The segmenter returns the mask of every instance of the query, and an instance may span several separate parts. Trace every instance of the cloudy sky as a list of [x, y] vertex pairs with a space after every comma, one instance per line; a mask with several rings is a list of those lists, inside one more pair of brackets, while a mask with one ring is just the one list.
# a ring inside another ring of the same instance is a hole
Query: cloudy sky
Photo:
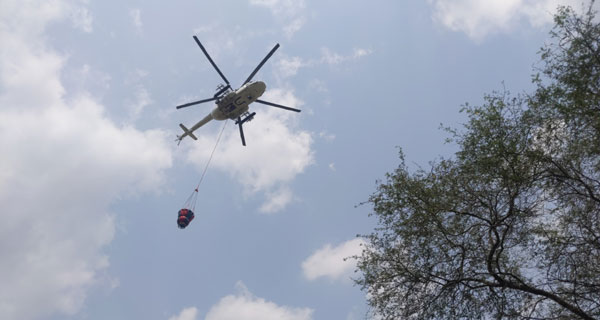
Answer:
[[[0, 0], [0, 307], [0, 319], [162, 319], [166, 320], [273, 319], [363, 319], [368, 310], [364, 293], [352, 281], [355, 264], [346, 258], [360, 252], [362, 243], [355, 235], [369, 233], [375, 225], [368, 206], [357, 206], [375, 190], [376, 181], [398, 165], [397, 146], [403, 149], [410, 166], [424, 166], [439, 155], [450, 155], [456, 147], [446, 144], [439, 124], [457, 126], [465, 120], [458, 111], [463, 103], [480, 104], [485, 93], [505, 88], [515, 93], [531, 89], [532, 66], [538, 61], [537, 52], [547, 38], [553, 12], [560, 2], [582, 7], [579, 1], [535, 0], [469, 0], [343, 1], [289, 0], [183, 1]], [[198, 131], [199, 141], [184, 140], [178, 148], [174, 141], [180, 122], [190, 126], [213, 109], [210, 103], [175, 111], [175, 105], [211, 96], [221, 80], [192, 39], [197, 35], [235, 88], [239, 85], [277, 42], [281, 47], [255, 78], [268, 84], [264, 99], [304, 110], [298, 114], [254, 104], [255, 120], [244, 125], [248, 147], [242, 147], [234, 123], [213, 121]], [[199, 192], [195, 219], [185, 231], [176, 227], [176, 214], [196, 185], [221, 129], [223, 136]]]

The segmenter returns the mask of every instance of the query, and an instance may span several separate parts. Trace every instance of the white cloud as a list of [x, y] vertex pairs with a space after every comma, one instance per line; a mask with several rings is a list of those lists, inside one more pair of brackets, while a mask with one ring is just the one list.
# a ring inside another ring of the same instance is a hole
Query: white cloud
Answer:
[[311, 90], [315, 90], [319, 92], [323, 92], [324, 93], [329, 91], [324, 81], [319, 79], [314, 79], [309, 82], [309, 87]]
[[274, 15], [279, 16], [283, 16], [288, 17], [301, 15], [305, 9], [306, 5], [304, 0], [249, 0], [251, 5], [262, 6], [267, 8], [271, 10]]
[[194, 34], [206, 33], [209, 34], [213, 33], [220, 27], [215, 23], [211, 23], [211, 24], [198, 27], [194, 28], [193, 33]]
[[[243, 185], [247, 193], [265, 192], [268, 198], [262, 208], [262, 212], [272, 212], [283, 209], [293, 198], [287, 186], [292, 180], [314, 162], [314, 153], [311, 149], [313, 139], [311, 133], [297, 129], [298, 114], [294, 112], [263, 106], [256, 103], [251, 106], [251, 111], [257, 112], [253, 121], [244, 124], [244, 130], [247, 146], [242, 146], [237, 128], [230, 122], [211, 163], [211, 168], [217, 169], [227, 173]], [[217, 138], [218, 132], [208, 133], [208, 126], [216, 126], [213, 122], [197, 131], [198, 141], [187, 141], [192, 145], [187, 157], [188, 161], [195, 164], [198, 170], [202, 170], [211, 153]], [[302, 103], [292, 92], [280, 89], [268, 89], [262, 99], [292, 107], [299, 108]]]
[[189, 307], [191, 308], [186, 308], [181, 311], [179, 315], [170, 317], [168, 320], [196, 320], [198, 311], [196, 307]]
[[323, 139], [328, 142], [330, 142], [334, 141], [336, 137], [335, 134], [330, 133], [326, 131], [322, 131], [319, 133], [319, 137]]
[[370, 49], [359, 48], [355, 48], [352, 56], [354, 59], [358, 58], [372, 54], [372, 50]]
[[109, 90], [112, 78], [109, 74], [88, 64], [81, 65], [83, 66], [68, 68], [62, 72], [62, 78], [64, 81], [63, 85], [70, 87], [70, 93], [86, 91], [92, 93], [96, 96], [101, 96]]
[[[363, 57], [367, 56], [373, 53], [372, 49], [359, 48], [355, 48], [351, 54], [344, 55], [333, 51], [330, 48], [324, 47], [321, 50], [321, 56], [317, 59], [303, 59], [300, 57], [288, 57], [284, 56], [275, 62], [275, 75], [279, 78], [288, 78], [296, 75], [301, 68], [318, 66], [323, 64], [330, 65], [336, 65], [344, 63], [356, 61]], [[327, 89], [323, 81], [314, 78], [309, 84], [310, 87], [322, 92], [326, 92]]]
[[72, 9], [71, 18], [75, 27], [85, 32], [90, 33], [93, 31], [93, 19], [91, 14], [87, 8], [83, 7], [76, 7]]
[[338, 64], [349, 61], [356, 60], [362, 57], [370, 55], [373, 51], [370, 49], [359, 48], [355, 48], [352, 54], [348, 55], [342, 55], [338, 53], [331, 51], [331, 49], [325, 47], [321, 49], [322, 55], [321, 62], [327, 64], [333, 65]]
[[130, 72], [124, 81], [124, 85], [135, 87], [134, 92], [133, 98], [127, 99], [125, 102], [125, 110], [128, 110], [129, 116], [129, 121], [133, 123], [137, 120], [142, 113], [145, 107], [154, 103], [148, 91], [142, 83], [143, 79], [148, 76], [149, 72], [145, 70], [141, 69], [135, 69], [134, 71]]
[[305, 14], [305, 9], [306, 5], [304, 0], [249, 0], [249, 4], [257, 6], [261, 6], [269, 9], [273, 15], [279, 22], [284, 24], [283, 31], [286, 36], [290, 38], [298, 31], [302, 28], [306, 21]]
[[347, 60], [347, 57], [345, 57], [337, 53], [333, 52], [328, 48], [322, 48], [322, 61], [327, 64], [338, 64], [345, 60]]
[[312, 319], [313, 310], [306, 308], [300, 308], [284, 306], [280, 306], [274, 303], [261, 298], [257, 297], [250, 293], [243, 283], [238, 282], [237, 287], [239, 292], [234, 295], [229, 295], [223, 298], [215, 305], [210, 309], [204, 320], [308, 320]]
[[171, 166], [171, 155], [164, 132], [155, 130], [139, 131], [132, 127], [115, 125], [104, 113], [104, 108], [85, 92], [73, 93], [61, 83], [61, 73], [67, 60], [48, 47], [43, 33], [46, 25], [53, 21], [67, 18], [74, 8], [67, 1], [18, 1], [4, 0], [0, 13], [0, 34], [3, 44], [0, 48], [0, 148], [3, 152], [0, 160], [0, 246], [0, 319], [33, 319], [46, 317], [52, 314], [73, 314], [80, 310], [89, 289], [98, 285], [110, 287], [119, 282], [104, 274], [110, 262], [102, 249], [112, 241], [115, 230], [114, 215], [109, 209], [111, 204], [128, 194], [158, 190], [164, 179], [164, 170]]
[[29, 109], [19, 104], [13, 106], [23, 108], [0, 111], [0, 148], [6, 151], [0, 161], [0, 216], [4, 222], [0, 228], [0, 243], [5, 245], [0, 251], [0, 281], [3, 285], [0, 289], [0, 319], [27, 319], [55, 311], [72, 314], [81, 307], [87, 289], [98, 282], [98, 273], [109, 265], [101, 249], [112, 240], [114, 232], [113, 216], [108, 210], [110, 204], [128, 193], [151, 191], [160, 186], [164, 180], [162, 171], [172, 164], [164, 133], [157, 131], [140, 132], [130, 127], [118, 128], [102, 114], [103, 108], [88, 97], [82, 97], [68, 106], [59, 101], [47, 102], [54, 105], [41, 109]]
[[315, 252], [302, 263], [302, 268], [304, 276], [309, 280], [314, 280], [321, 277], [326, 277], [332, 280], [344, 280], [349, 279], [350, 274], [356, 268], [356, 261], [353, 259], [345, 259], [354, 255], [360, 255], [365, 240], [357, 238], [345, 242], [335, 247], [328, 243], [323, 247]]
[[145, 107], [153, 103], [149, 93], [146, 88], [139, 84], [136, 90], [134, 101], [129, 102], [128, 105], [130, 120], [133, 121], [137, 120]]
[[142, 31], [143, 25], [141, 17], [141, 10], [137, 8], [135, 8], [130, 10], [130, 16], [132, 20], [132, 22], [137, 31], [141, 33]]
[[[247, 68], [248, 55], [244, 55], [245, 50], [241, 50], [241, 48], [248, 48], [253, 41], [257, 38], [272, 33], [271, 31], [259, 30], [244, 27], [235, 24], [233, 25], [229, 22], [212, 22], [208, 24], [199, 26], [194, 28], [193, 33], [197, 35], [199, 39], [217, 65], [222, 68], [221, 62], [227, 59], [232, 59], [236, 61], [232, 65], [239, 67]], [[252, 65], [257, 64], [260, 60], [256, 56], [250, 60]], [[206, 59], [202, 66], [212, 70], [210, 65]], [[272, 47], [266, 47], [263, 52], [257, 53], [265, 55]], [[196, 50], [200, 50], [190, 37], [190, 45], [194, 46]], [[215, 73], [216, 80], [220, 77]], [[227, 75], [226, 70], [221, 70]]]
[[266, 213], [272, 213], [277, 212], [281, 210], [287, 206], [293, 199], [293, 195], [291, 190], [287, 186], [283, 186], [274, 192], [267, 192], [266, 197], [266, 202], [261, 206], [260, 211]]
[[520, 25], [527, 23], [532, 26], [538, 28], [552, 22], [552, 17], [558, 5], [570, 5], [576, 9], [580, 9], [582, 1], [578, 0], [490, 0], [486, 1], [472, 0], [429, 0], [430, 5], [433, 6], [433, 20], [454, 31], [464, 32], [470, 37], [476, 40], [480, 40], [490, 34], [508, 32], [514, 30]]
[[303, 27], [306, 21], [306, 17], [297, 17], [299, 18], [292, 19], [290, 23], [283, 27], [284, 34], [288, 39], [290, 38]]
[[298, 70], [307, 64], [299, 57], [290, 57], [292, 58], [283, 57], [276, 62], [276, 67], [279, 74], [283, 77], [288, 77], [296, 75]]

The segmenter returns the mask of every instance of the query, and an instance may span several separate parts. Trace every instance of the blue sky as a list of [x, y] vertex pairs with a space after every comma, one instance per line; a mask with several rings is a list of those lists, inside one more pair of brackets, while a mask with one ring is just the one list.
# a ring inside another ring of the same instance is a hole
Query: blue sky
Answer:
[[[485, 93], [505, 88], [514, 93], [530, 90], [532, 69], [551, 26], [552, 13], [559, 2], [581, 7], [578, 1], [526, 0], [337, 1], [281, 0], [199, 1], [35, 1], [0, 0], [0, 218], [0, 319], [162, 319], [166, 320], [225, 319], [364, 319], [367, 312], [365, 293], [351, 281], [355, 265], [344, 258], [360, 252], [361, 242], [355, 235], [369, 233], [376, 225], [368, 206], [356, 206], [375, 191], [376, 181], [398, 165], [398, 147], [402, 148], [411, 167], [423, 166], [440, 156], [450, 156], [456, 147], [445, 143], [440, 124], [458, 127], [466, 119], [459, 113], [462, 103], [480, 104]], [[264, 99], [303, 110], [298, 114], [254, 104], [255, 120], [244, 125], [248, 147], [242, 147], [234, 123], [228, 123], [209, 169], [200, 187], [195, 219], [185, 231], [176, 227], [177, 212], [196, 185], [224, 122], [213, 121], [198, 131], [199, 141], [184, 140], [178, 148], [174, 140], [180, 123], [191, 126], [214, 108], [210, 103], [175, 111], [175, 105], [211, 96], [221, 80], [192, 39], [196, 34], [233, 86], [238, 87], [276, 42], [282, 46], [254, 78], [268, 84]]]

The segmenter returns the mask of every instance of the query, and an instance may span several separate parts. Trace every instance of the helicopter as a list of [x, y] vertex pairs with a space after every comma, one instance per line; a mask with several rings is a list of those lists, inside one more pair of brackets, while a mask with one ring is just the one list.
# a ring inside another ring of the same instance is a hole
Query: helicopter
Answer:
[[243, 128], [243, 124], [252, 120], [256, 114], [256, 112], [249, 113], [249, 105], [255, 102], [274, 107], [296, 112], [301, 112], [301, 110], [258, 99], [266, 91], [266, 84], [261, 81], [251, 81], [256, 74], [279, 47], [278, 42], [258, 65], [240, 87], [234, 91], [230, 83], [214, 62], [198, 38], [194, 35], [194, 39], [206, 57], [225, 83], [217, 85], [217, 91], [213, 97], [176, 106], [176, 109], [179, 109], [203, 103], [215, 101], [217, 106], [206, 116], [189, 129], [181, 123], [179, 125], [183, 131], [183, 134], [177, 136], [178, 146], [182, 139], [188, 136], [197, 141], [197, 138], [193, 132], [212, 120], [225, 120], [229, 119], [234, 120], [239, 129], [242, 145], [246, 146]]

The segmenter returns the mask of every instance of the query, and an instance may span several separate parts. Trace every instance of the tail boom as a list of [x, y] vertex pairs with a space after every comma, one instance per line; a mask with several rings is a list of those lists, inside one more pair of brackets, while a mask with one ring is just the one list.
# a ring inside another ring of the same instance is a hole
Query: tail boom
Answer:
[[189, 129], [182, 124], [181, 123], [179, 124], [180, 128], [185, 132], [181, 135], [178, 135], [176, 140], [180, 143], [183, 138], [189, 135], [192, 139], [197, 140], [197, 138], [193, 133], [193, 132], [207, 123], [211, 120], [213, 119], [212, 114], [208, 114], [207, 116], [190, 128]]

